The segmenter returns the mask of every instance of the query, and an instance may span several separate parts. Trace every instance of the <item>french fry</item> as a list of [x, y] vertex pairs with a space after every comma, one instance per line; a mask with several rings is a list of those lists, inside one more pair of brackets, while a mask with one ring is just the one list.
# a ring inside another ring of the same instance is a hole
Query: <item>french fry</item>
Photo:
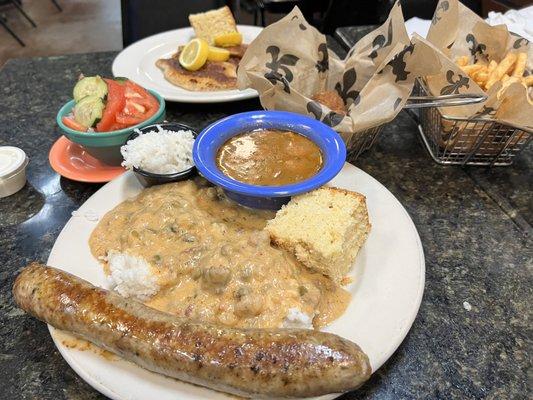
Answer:
[[488, 71], [486, 67], [480, 69], [474, 73], [472, 75], [474, 79], [479, 79], [486, 80], [488, 77]]
[[516, 61], [517, 57], [515, 53], [508, 53], [497, 66], [492, 72], [489, 76], [486, 85], [487, 90], [491, 88], [494, 84], [502, 78], [513, 65]]
[[488, 90], [499, 80], [495, 77], [493, 77], [489, 76], [489, 77], [485, 84], [485, 89]]
[[[499, 63], [492, 59], [488, 64], [484, 62], [470, 64], [471, 60], [468, 56], [461, 56], [456, 58], [456, 63], [478, 86], [487, 91], [497, 82], [502, 82], [501, 87], [497, 94], [498, 100], [502, 97], [509, 86], [514, 83], [519, 83], [527, 89], [533, 86], [533, 75], [523, 76], [526, 70], [527, 58], [527, 53], [513, 53], [509, 52], [505, 56]], [[528, 95], [528, 100], [531, 104], [531, 100]]]
[[488, 77], [488, 72], [486, 67], [484, 67], [473, 73], [472, 75], [474, 79], [478, 79], [481, 76], [487, 75]]
[[527, 60], [527, 54], [525, 53], [518, 53], [517, 58], [512, 74], [512, 76], [517, 77], [522, 77], [525, 70], [525, 68]]
[[488, 79], [488, 72], [482, 70], [474, 74], [474, 77], [473, 77], [475, 81], [480, 87], [484, 87], [485, 84], [487, 79]]
[[490, 72], [491, 74], [497, 66], [498, 64], [495, 60], [491, 60], [488, 66], [488, 72], [490, 76]]
[[456, 64], [461, 67], [464, 66], [468, 65], [469, 59], [469, 57], [467, 56], [461, 56], [456, 60]]
[[471, 65], [466, 65], [461, 67], [462, 70], [469, 75], [472, 76], [472, 74], [481, 70], [485, 67], [484, 66], [479, 64], [473, 64]]

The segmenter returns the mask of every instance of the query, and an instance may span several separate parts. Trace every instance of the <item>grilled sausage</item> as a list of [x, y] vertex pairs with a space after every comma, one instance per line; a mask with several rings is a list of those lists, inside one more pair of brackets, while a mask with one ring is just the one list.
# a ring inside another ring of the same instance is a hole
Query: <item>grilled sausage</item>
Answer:
[[98, 288], [79, 278], [57, 269], [34, 263], [26, 267], [16, 279], [13, 290], [15, 300], [22, 309], [57, 328], [68, 331], [149, 370], [209, 388], [247, 397], [306, 397], [347, 391], [356, 388], [369, 378], [371, 371], [368, 358], [357, 345], [336, 335], [312, 330], [292, 329], [235, 329], [195, 322], [152, 309], [139, 302], [121, 297], [113, 292]]

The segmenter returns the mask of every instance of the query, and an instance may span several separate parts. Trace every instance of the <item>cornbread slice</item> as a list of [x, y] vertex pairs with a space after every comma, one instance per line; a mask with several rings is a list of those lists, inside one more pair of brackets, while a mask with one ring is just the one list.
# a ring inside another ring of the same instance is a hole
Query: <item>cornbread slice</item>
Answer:
[[280, 209], [273, 220], [268, 221], [266, 229], [270, 236], [272, 242], [294, 254], [300, 262], [313, 271], [319, 272], [329, 277], [339, 285], [352, 265], [359, 250], [364, 243], [370, 231], [370, 226], [366, 202], [366, 198], [362, 194], [332, 187], [324, 187], [299, 196], [293, 197], [291, 201]]
[[235, 20], [229, 6], [224, 6], [224, 7], [202, 13], [192, 14], [189, 15], [189, 21], [195, 32], [196, 36], [207, 41], [210, 45], [214, 44], [214, 37], [223, 33], [236, 32], [237, 28]]

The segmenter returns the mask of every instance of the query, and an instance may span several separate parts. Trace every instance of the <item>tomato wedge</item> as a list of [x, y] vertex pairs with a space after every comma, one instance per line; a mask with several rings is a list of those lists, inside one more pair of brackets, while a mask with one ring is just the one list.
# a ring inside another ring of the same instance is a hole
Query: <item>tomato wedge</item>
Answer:
[[143, 118], [146, 119], [150, 117], [156, 113], [159, 108], [159, 104], [155, 97], [142, 87], [133, 82], [129, 80], [125, 82], [125, 94], [126, 98], [148, 109], [143, 114]]
[[64, 116], [66, 117], [62, 117], [62, 121], [64, 125], [73, 130], [77, 131], [81, 131], [86, 132], [87, 130], [88, 129], [84, 126], [75, 121], [73, 118], [68, 117]]
[[147, 107], [144, 106], [140, 104], [133, 99], [128, 99], [127, 97], [126, 102], [126, 104], [123, 110], [123, 113], [130, 115], [135, 115], [140, 113], [143, 114], [147, 111]]
[[117, 114], [116, 119], [117, 123], [128, 125], [128, 126], [135, 125], [144, 121], [147, 118], [143, 118], [132, 115], [129, 115], [124, 113], [121, 113]]
[[96, 126], [97, 132], [106, 132], [120, 129], [141, 123], [155, 114], [159, 108], [159, 103], [156, 98], [143, 88], [131, 81], [127, 80], [119, 82], [112, 79], [105, 79], [108, 87], [107, 103], [101, 120]]
[[96, 130], [99, 132], [104, 132], [113, 130], [112, 127], [116, 122], [116, 115], [124, 108], [126, 99], [125, 96], [125, 86], [111, 79], [105, 79], [108, 87], [107, 103], [103, 113], [102, 119], [100, 121], [96, 126]]
[[128, 125], [116, 122], [110, 127], [110, 131], [120, 130], [126, 128]]

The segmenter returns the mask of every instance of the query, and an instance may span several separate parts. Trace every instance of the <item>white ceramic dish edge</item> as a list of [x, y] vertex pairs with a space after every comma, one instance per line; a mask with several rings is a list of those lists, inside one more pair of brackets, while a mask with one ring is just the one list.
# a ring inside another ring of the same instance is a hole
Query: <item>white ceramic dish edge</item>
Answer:
[[[128, 78], [148, 89], [156, 91], [167, 101], [191, 103], [209, 103], [230, 102], [258, 97], [258, 92], [252, 89], [197, 92], [189, 91], [173, 85], [165, 79], [162, 72], [155, 65], [156, 60], [160, 58], [167, 58], [176, 50], [177, 46], [185, 44], [194, 37], [194, 31], [191, 27], [187, 27], [160, 33], [143, 39], [128, 46], [117, 55], [112, 64], [112, 72], [115, 77], [120, 76]], [[243, 35], [245, 43], [249, 43], [262, 31], [261, 27], [245, 25], [238, 25], [238, 29]]]

